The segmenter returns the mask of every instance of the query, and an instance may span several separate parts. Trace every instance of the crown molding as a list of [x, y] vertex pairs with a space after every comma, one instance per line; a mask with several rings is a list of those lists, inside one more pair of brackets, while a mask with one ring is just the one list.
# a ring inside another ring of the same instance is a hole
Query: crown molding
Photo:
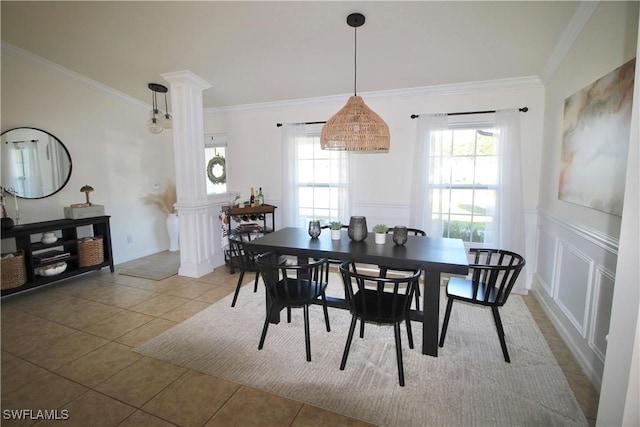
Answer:
[[149, 105], [136, 98], [130, 96], [111, 87], [98, 82], [78, 73], [11, 44], [1, 41], [1, 47], [2, 53], [16, 59], [34, 66], [39, 67], [74, 82], [88, 87], [98, 92], [124, 100], [126, 102], [148, 109]]
[[[418, 87], [379, 91], [363, 92], [358, 94], [368, 99], [381, 99], [411, 97], [421, 97], [450, 95], [530, 88], [543, 88], [540, 78], [534, 76], [513, 78]], [[6, 42], [1, 42], [2, 53], [14, 58], [57, 74], [69, 80], [86, 86], [101, 93], [119, 98], [132, 104], [148, 109], [148, 104], [110, 87]], [[292, 108], [339, 105], [344, 103], [352, 93], [336, 95], [261, 103], [209, 108], [204, 109], [204, 115], [215, 115], [227, 113]]]
[[581, 1], [576, 10], [569, 23], [563, 32], [554, 50], [548, 59], [540, 75], [541, 81], [545, 84], [551, 79], [575, 42], [599, 5], [600, 1]]
[[[494, 80], [429, 86], [357, 93], [368, 100], [409, 97], [424, 97], [442, 95], [452, 95], [485, 92], [500, 90], [508, 90], [530, 88], [544, 88], [541, 80], [535, 76], [503, 79]], [[314, 106], [324, 106], [344, 103], [352, 94], [337, 95], [320, 97], [240, 105], [224, 107], [207, 108], [204, 110], [205, 114], [214, 115], [228, 113], [290, 108], [296, 108]]]

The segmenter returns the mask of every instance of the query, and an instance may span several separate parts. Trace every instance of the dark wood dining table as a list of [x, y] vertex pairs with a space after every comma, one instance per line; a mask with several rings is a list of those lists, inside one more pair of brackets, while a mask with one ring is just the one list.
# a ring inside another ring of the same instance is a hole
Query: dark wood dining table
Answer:
[[[349, 238], [346, 230], [341, 230], [341, 240], [332, 240], [329, 232], [324, 232], [317, 238], [311, 238], [306, 229], [289, 227], [265, 235], [249, 242], [245, 242], [245, 248], [257, 253], [273, 252], [279, 255], [292, 255], [301, 259], [316, 258], [324, 258], [350, 260], [354, 262], [384, 266], [390, 269], [412, 269], [418, 267], [424, 272], [423, 293], [423, 311], [412, 310], [411, 319], [415, 321], [421, 321], [423, 325], [422, 353], [437, 357], [438, 350], [439, 310], [441, 274], [445, 273], [467, 275], [470, 267], [463, 241], [458, 239], [410, 236], [403, 246], [395, 245], [389, 234], [385, 244], [375, 244], [374, 234], [370, 233], [364, 241], [354, 242]], [[333, 298], [328, 304], [334, 307], [348, 308], [346, 301]]]

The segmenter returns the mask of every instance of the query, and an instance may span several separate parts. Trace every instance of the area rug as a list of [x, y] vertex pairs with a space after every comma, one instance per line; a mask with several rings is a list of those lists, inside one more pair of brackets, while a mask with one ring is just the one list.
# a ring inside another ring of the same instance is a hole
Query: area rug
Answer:
[[142, 278], [159, 281], [178, 274], [180, 263], [180, 257], [178, 252], [170, 252], [166, 251], [154, 255], [124, 263], [117, 266], [117, 272], [122, 275]]
[[[134, 350], [145, 355], [382, 426], [586, 426], [587, 422], [562, 372], [521, 297], [513, 294], [501, 312], [512, 363], [504, 362], [490, 310], [460, 303], [454, 304], [446, 341], [437, 358], [420, 354], [421, 323], [412, 322], [416, 348], [409, 349], [403, 325], [403, 349], [406, 387], [399, 387], [392, 327], [366, 324], [364, 340], [355, 335], [345, 370], [340, 372], [339, 366], [350, 323], [350, 314], [344, 310], [330, 309], [331, 332], [326, 332], [320, 305], [310, 308], [312, 362], [306, 362], [305, 355], [302, 309], [293, 309], [291, 323], [283, 322], [270, 325], [263, 350], [257, 348], [265, 313], [263, 290], [255, 294], [244, 288], [234, 309], [230, 307], [231, 295]], [[441, 308], [446, 306], [443, 298]]]

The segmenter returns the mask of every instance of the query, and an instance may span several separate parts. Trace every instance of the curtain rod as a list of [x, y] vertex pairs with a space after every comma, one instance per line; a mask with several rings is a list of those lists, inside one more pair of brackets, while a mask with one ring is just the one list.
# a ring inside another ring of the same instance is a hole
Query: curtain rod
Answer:
[[[468, 115], [477, 114], [483, 114], [496, 113], [496, 110], [488, 110], [484, 111], [479, 111], [461, 112], [447, 113], [447, 116]], [[528, 107], [521, 107], [523, 108], [519, 108], [519, 111], [524, 113], [528, 111]], [[410, 116], [412, 120], [421, 116], [414, 114]]]
[[[447, 116], [467, 115], [478, 114], [483, 114], [496, 113], [496, 110], [487, 110], [483, 111], [479, 111], [461, 112], [447, 113]], [[309, 125], [314, 124], [323, 124], [327, 121], [316, 121], [314, 122], [310, 122], [298, 123], [301, 124]], [[524, 106], [526, 107], [519, 108], [519, 111], [525, 113], [528, 111], [528, 107]], [[420, 115], [412, 114], [410, 119], [414, 119], [419, 117]], [[275, 126], [280, 127], [284, 125], [281, 123], [277, 123]]]
[[[325, 121], [315, 121], [317, 122], [313, 122], [295, 123], [298, 124], [310, 125], [313, 124], [323, 124], [327, 122]], [[280, 127], [284, 125], [281, 123], [277, 123], [276, 126], [279, 127]]]

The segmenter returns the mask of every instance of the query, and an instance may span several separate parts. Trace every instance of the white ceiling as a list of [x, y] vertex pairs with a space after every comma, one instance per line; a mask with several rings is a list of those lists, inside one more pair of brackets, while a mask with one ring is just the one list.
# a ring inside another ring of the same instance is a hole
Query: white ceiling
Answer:
[[346, 16], [354, 11], [364, 13], [367, 22], [357, 30], [357, 93], [540, 75], [580, 3], [571, 1], [469, 1], [388, 1], [221, 2], [217, 1], [63, 2], [1, 1], [1, 40], [146, 102], [150, 102], [149, 82], [165, 83], [160, 74], [188, 69], [212, 85], [204, 94], [205, 108], [317, 97], [353, 93], [354, 75], [354, 30], [346, 24]]

